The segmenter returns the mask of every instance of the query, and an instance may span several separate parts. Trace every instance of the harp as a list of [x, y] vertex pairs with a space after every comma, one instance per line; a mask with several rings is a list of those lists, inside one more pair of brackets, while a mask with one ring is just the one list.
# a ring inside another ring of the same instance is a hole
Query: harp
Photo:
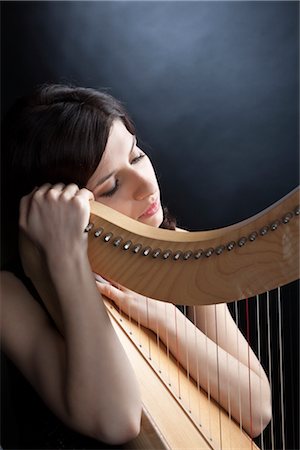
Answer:
[[[261, 213], [241, 223], [218, 230], [187, 233], [156, 229], [136, 222], [98, 203], [91, 202], [91, 219], [87, 228], [89, 244], [89, 258], [93, 271], [147, 297], [183, 305], [228, 303], [238, 325], [242, 325], [241, 313], [244, 308], [247, 315], [246, 328], [247, 339], [250, 344], [251, 329], [248, 323], [254, 309], [257, 325], [254, 330], [257, 337], [257, 353], [260, 361], [265, 360], [264, 366], [271, 377], [275, 404], [278, 414], [272, 419], [265, 439], [265, 432], [255, 443], [243, 430], [242, 425], [234, 422], [229, 409], [226, 413], [211, 396], [209, 389], [203, 391], [197, 377], [192, 378], [187, 364], [183, 368], [157, 334], [133, 320], [107, 300], [105, 303], [114, 327], [137, 374], [140, 384], [143, 403], [142, 431], [138, 437], [123, 448], [132, 449], [244, 449], [267, 448], [297, 448], [296, 437], [298, 427], [297, 414], [291, 415], [291, 410], [298, 407], [297, 403], [298, 393], [297, 358], [299, 351], [297, 344], [299, 336], [294, 335], [295, 352], [290, 355], [288, 347], [289, 364], [294, 365], [295, 377], [288, 380], [289, 386], [284, 382], [285, 346], [283, 320], [288, 305], [282, 294], [291, 292], [285, 285], [299, 279], [299, 189], [295, 190]], [[52, 288], [46, 281], [33, 247], [21, 233], [19, 244], [26, 247], [22, 253], [32, 260], [30, 264], [41, 292], [47, 293]], [[292, 292], [290, 315], [294, 315], [296, 319], [299, 312], [297, 294]], [[294, 430], [292, 441], [288, 441], [287, 431], [292, 423]], [[288, 388], [294, 402], [285, 404]], [[274, 365], [271, 357], [274, 352], [278, 354]], [[50, 311], [54, 318], [56, 311]]]
[[[266, 304], [268, 312], [272, 301], [278, 308], [279, 321], [276, 326], [280, 340], [282, 332], [281, 309], [282, 286], [299, 279], [299, 190], [295, 189], [281, 200], [257, 215], [238, 224], [217, 230], [186, 233], [153, 228], [135, 221], [99, 203], [91, 202], [91, 219], [87, 228], [89, 243], [89, 257], [92, 270], [100, 275], [147, 297], [181, 305], [207, 305], [253, 298], [249, 303], [256, 304], [256, 318], [260, 318], [259, 307], [262, 300]], [[199, 383], [189, 375], [169, 353], [167, 346], [162, 343], [157, 335], [142, 327], [107, 301], [106, 305], [114, 327], [137, 373], [140, 383], [144, 408], [141, 435], [126, 447], [132, 449], [182, 449], [257, 448], [256, 444], [228, 414], [199, 387]], [[282, 448], [285, 448], [285, 435], [283, 406], [285, 394], [280, 388], [281, 423], [276, 425], [280, 429]], [[271, 330], [269, 322], [265, 342], [259, 344], [259, 354], [263, 346], [271, 348]], [[279, 347], [280, 382], [282, 382], [283, 348]], [[235, 317], [238, 321], [238, 310], [235, 305]], [[259, 446], [266, 449], [262, 438]], [[270, 438], [274, 449], [274, 437]], [[271, 421], [272, 434], [275, 426]], [[248, 314], [248, 299], [245, 307]]]

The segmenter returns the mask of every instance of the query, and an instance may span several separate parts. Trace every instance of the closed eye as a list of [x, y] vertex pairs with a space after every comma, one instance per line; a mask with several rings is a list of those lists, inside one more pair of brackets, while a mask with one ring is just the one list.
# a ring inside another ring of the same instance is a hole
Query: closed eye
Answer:
[[135, 164], [140, 161], [140, 160], [146, 156], [144, 153], [142, 153], [140, 154], [131, 161], [131, 164]]
[[115, 186], [109, 191], [102, 193], [101, 196], [106, 197], [110, 197], [118, 190], [119, 186], [119, 181], [120, 180], [116, 179], [115, 184]]
[[[119, 189], [119, 186], [120, 184], [118, 179], [117, 178], [114, 187], [110, 190], [101, 194], [101, 196], [105, 197], [109, 197], [113, 196], [115, 192]], [[144, 153], [140, 153], [137, 157], [133, 158], [130, 163], [132, 165], [138, 163], [140, 160], [146, 156]]]

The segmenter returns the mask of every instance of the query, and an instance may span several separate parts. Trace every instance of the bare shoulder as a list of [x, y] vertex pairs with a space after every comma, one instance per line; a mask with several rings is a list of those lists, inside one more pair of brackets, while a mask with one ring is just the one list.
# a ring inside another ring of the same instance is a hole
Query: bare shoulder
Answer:
[[11, 272], [1, 271], [0, 276], [1, 301], [2, 317], [1, 323], [5, 328], [9, 325], [13, 325], [19, 329], [26, 323], [31, 326], [40, 322], [48, 321], [48, 317], [42, 308], [32, 296], [22, 281]]
[[20, 279], [18, 279], [12, 272], [0, 271], [1, 305], [1, 344], [3, 349], [14, 362], [21, 367], [23, 366], [30, 356], [38, 340], [42, 338], [43, 331], [50, 323], [46, 314], [42, 308], [32, 296]]
[[7, 271], [1, 271], [0, 274], [1, 303], [2, 309], [3, 307], [3, 312], [16, 310], [16, 314], [19, 311], [26, 315], [26, 310], [30, 310], [30, 314], [37, 314], [41, 316], [46, 316], [42, 309], [34, 299], [26, 287], [21, 280], [12, 273]]
[[2, 301], [5, 301], [9, 295], [15, 292], [20, 290], [20, 288], [25, 287], [20, 279], [13, 274], [12, 272], [6, 271], [0, 271], [0, 277], [1, 297]]

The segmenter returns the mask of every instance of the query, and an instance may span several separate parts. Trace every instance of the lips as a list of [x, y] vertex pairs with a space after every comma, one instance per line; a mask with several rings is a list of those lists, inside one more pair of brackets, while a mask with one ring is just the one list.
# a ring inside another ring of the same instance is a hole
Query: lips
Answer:
[[160, 206], [160, 202], [161, 201], [157, 200], [153, 202], [148, 208], [140, 217], [141, 218], [150, 217], [155, 214], [159, 210]]

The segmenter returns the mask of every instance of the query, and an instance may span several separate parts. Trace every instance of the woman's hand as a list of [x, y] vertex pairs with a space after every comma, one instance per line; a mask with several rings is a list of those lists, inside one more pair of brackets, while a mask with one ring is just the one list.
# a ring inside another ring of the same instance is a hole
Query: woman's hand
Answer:
[[73, 184], [68, 185], [60, 184], [52, 185], [46, 184], [37, 188], [28, 195], [22, 198], [20, 204], [20, 213], [19, 224], [21, 229], [38, 249], [48, 256], [50, 255], [58, 258], [64, 254], [71, 254], [77, 249], [87, 251], [87, 235], [84, 230], [89, 221], [90, 210], [89, 201], [94, 198], [93, 194], [86, 189], [79, 189], [77, 185]]
[[[143, 326], [155, 332], [159, 331], [160, 322], [164, 319], [166, 312], [166, 303], [148, 298], [129, 290], [121, 285], [117, 287], [109, 283], [100, 282], [96, 280], [97, 286], [101, 294], [113, 301], [121, 311]], [[174, 306], [172, 305], [167, 305], [167, 306]]]

